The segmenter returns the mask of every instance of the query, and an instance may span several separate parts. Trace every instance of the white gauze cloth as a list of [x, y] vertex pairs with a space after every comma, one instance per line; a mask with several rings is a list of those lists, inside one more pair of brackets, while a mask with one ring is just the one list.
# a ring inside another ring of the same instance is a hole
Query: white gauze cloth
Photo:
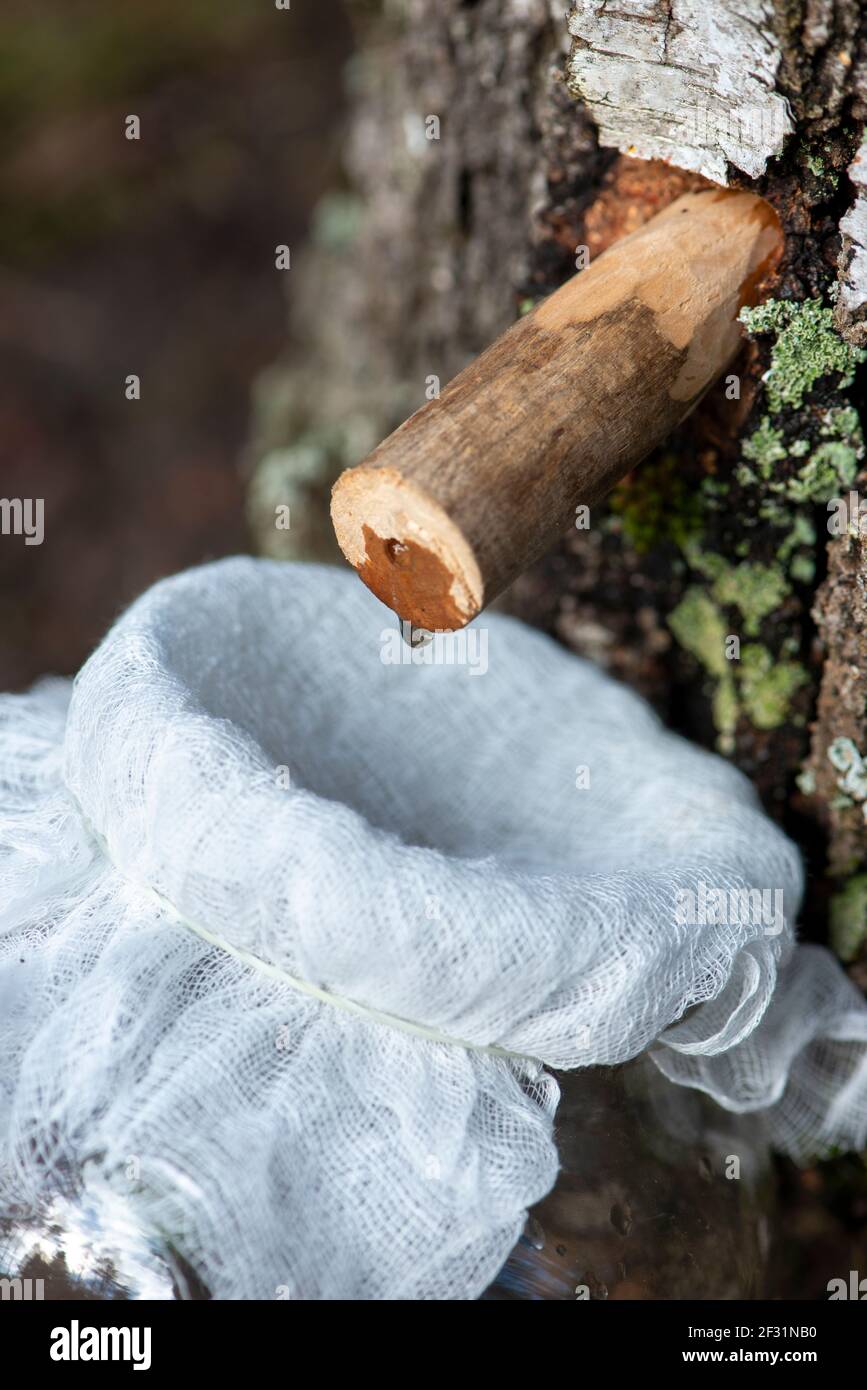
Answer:
[[[125, 1194], [140, 1223], [186, 1257], [216, 1297], [473, 1298], [493, 1279], [522, 1230], [527, 1209], [553, 1186], [558, 1166], [552, 1125], [559, 1088], [544, 1069], [620, 1063], [651, 1047], [662, 1072], [737, 1111], [764, 1110], [777, 1143], [798, 1158], [831, 1145], [862, 1146], [867, 1130], [867, 1007], [830, 954], [792, 939], [802, 882], [798, 852], [761, 812], [749, 783], [727, 763], [667, 732], [640, 698], [537, 632], [503, 616], [483, 615], [464, 642], [442, 635], [415, 657], [397, 641], [394, 619], [349, 571], [240, 558], [203, 567], [155, 585], [120, 619], [74, 682], [51, 681], [0, 702], [0, 1198], [22, 1209], [77, 1183]], [[683, 921], [684, 894], [723, 890], [782, 892], [787, 919]], [[316, 998], [286, 975], [339, 998]]]

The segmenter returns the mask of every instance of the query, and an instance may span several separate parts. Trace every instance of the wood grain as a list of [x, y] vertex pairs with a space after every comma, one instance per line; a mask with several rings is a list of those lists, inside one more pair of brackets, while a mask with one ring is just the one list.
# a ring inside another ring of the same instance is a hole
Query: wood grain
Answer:
[[332, 519], [339, 544], [366, 584], [402, 618], [429, 629], [452, 629], [468, 622], [567, 529], [578, 505], [596, 503], [682, 420], [736, 353], [742, 333], [735, 318], [741, 306], [757, 302], [782, 253], [782, 234], [774, 210], [754, 194], [713, 189], [684, 195], [573, 278], [509, 330], [357, 466], [339, 477], [332, 496]]

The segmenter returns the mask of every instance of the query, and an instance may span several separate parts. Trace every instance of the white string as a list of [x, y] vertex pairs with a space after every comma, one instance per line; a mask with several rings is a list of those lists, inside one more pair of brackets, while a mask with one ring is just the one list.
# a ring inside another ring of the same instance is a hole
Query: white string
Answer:
[[465, 1040], [401, 1017], [371, 1007], [317, 986], [248, 951], [234, 945], [223, 936], [210, 930], [188, 918], [167, 898], [152, 886], [136, 883], [121, 872], [110, 853], [106, 840], [87, 818], [74, 795], [70, 793], [88, 830], [115, 871], [140, 891], [151, 897], [161, 909], [171, 914], [178, 922], [210, 945], [226, 953], [269, 978], [330, 1005], [382, 1025], [434, 1042], [518, 1062], [540, 1074], [544, 1065], [539, 1059], [491, 1044], [487, 1045]]
[[494, 1045], [481, 1044], [459, 1038], [404, 1018], [378, 1010], [317, 986], [233, 944], [220, 934], [215, 933], [186, 917], [167, 899], [155, 889], [148, 887], [144, 891], [151, 895], [160, 907], [167, 910], [184, 926], [210, 945], [228, 953], [240, 962], [257, 970], [267, 977], [313, 997], [332, 1006], [368, 1019], [374, 1022], [435, 1042], [512, 1060], [541, 1069], [543, 1064], [538, 1059]]

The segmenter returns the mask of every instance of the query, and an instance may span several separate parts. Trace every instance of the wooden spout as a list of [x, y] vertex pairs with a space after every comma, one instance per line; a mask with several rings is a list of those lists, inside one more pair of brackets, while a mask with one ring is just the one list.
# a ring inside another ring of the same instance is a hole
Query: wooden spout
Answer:
[[343, 473], [332, 490], [332, 519], [340, 548], [368, 587], [403, 619], [430, 630], [461, 628], [564, 533], [581, 504], [593, 505], [673, 430], [735, 355], [742, 336], [736, 317], [742, 306], [757, 302], [780, 260], [784, 238], [776, 214], [764, 200], [747, 192], [711, 189], [687, 194], [607, 251], [518, 322], [357, 466]]

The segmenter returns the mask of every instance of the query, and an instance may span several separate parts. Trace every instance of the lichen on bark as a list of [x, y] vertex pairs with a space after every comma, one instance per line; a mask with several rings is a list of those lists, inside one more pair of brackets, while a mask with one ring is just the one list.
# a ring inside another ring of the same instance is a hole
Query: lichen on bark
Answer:
[[[862, 677], [839, 675], [852, 661], [851, 630], [860, 631], [860, 540], [832, 537], [826, 559], [827, 499], [861, 481], [860, 381], [861, 311], [838, 285], [858, 272], [851, 169], [863, 131], [865, 26], [857, 0], [639, 3], [618, 7], [587, 0], [572, 5], [569, 33], [557, 0], [407, 1], [387, 6], [355, 5], [362, 42], [352, 67], [345, 185], [320, 208], [309, 249], [295, 260], [289, 281], [296, 348], [261, 386], [252, 451], [251, 512], [260, 547], [275, 555], [335, 556], [326, 507], [330, 484], [524, 311], [574, 273], [577, 246], [595, 255], [706, 175], [765, 193], [784, 222], [788, 250], [773, 302], [745, 316], [751, 337], [733, 368], [737, 392], [719, 383], [683, 427], [594, 513], [589, 531], [574, 531], [506, 596], [508, 606], [637, 687], [681, 732], [727, 753], [752, 777], [769, 810], [801, 841], [815, 869], [807, 930], [827, 939], [827, 895], [864, 865], [864, 825], [831, 804], [839, 791], [823, 750], [840, 734], [867, 748]], [[606, 42], [643, 80], [612, 85], [621, 154], [611, 146], [615, 109], [592, 96], [607, 72]], [[702, 135], [676, 167], [636, 155], [676, 151], [676, 133]], [[708, 633], [741, 640], [738, 660], [708, 659]], [[601, 144], [590, 112], [565, 85], [569, 43], [575, 43], [567, 80], [604, 118]], [[734, 55], [754, 53], [748, 93]], [[275, 508], [290, 505], [291, 528], [277, 531]], [[817, 790], [807, 795], [794, 779], [811, 771]], [[693, 77], [677, 64], [696, 50]], [[428, 139], [429, 116], [439, 119], [439, 139]], [[636, 39], [624, 58], [624, 33]]]
[[[724, 115], [738, 100], [740, 73], [721, 83], [706, 131], [736, 138], [702, 143], [686, 168], [648, 159], [623, 124], [623, 153], [599, 141], [590, 110], [565, 85], [568, 35], [562, 0], [405, 0], [385, 6], [355, 4], [363, 47], [353, 62], [344, 187], [319, 210], [309, 250], [294, 259], [289, 281], [295, 347], [263, 384], [257, 404], [251, 504], [258, 545], [274, 555], [334, 556], [327, 506], [330, 483], [423, 402], [429, 376], [445, 383], [514, 319], [574, 273], [577, 247], [592, 258], [708, 174], [767, 195], [785, 226], [787, 253], [771, 304], [746, 319], [751, 335], [731, 370], [737, 391], [720, 382], [679, 430], [553, 551], [511, 588], [504, 605], [626, 681], [652, 701], [671, 727], [735, 760], [806, 854], [808, 897], [800, 931], [839, 949], [854, 979], [867, 987], [867, 826], [850, 769], [838, 767], [847, 744], [867, 763], [867, 562], [860, 533], [829, 534], [827, 500], [864, 486], [860, 415], [866, 370], [847, 349], [865, 347], [865, 306], [858, 304], [860, 217], [853, 213], [865, 116], [867, 25], [858, 0], [754, 0], [573, 5], [572, 9], [622, 11], [658, 37], [651, 73], [662, 94], [685, 88], [666, 60], [693, 40], [676, 26], [734, 13], [757, 20], [766, 53], [780, 55], [771, 86], [767, 59], [758, 68], [770, 107], [790, 114], [791, 131], [779, 147], [763, 145], [763, 127], [726, 129]], [[635, 128], [647, 127], [646, 82], [632, 87]], [[277, 532], [273, 508], [291, 499], [292, 528]], [[865, 1196], [861, 1179], [836, 1168], [838, 1186]], [[620, 85], [620, 122], [628, 121], [629, 87]], [[440, 140], [424, 135], [428, 115], [440, 118]], [[740, 659], [727, 660], [724, 643], [735, 635]]]

